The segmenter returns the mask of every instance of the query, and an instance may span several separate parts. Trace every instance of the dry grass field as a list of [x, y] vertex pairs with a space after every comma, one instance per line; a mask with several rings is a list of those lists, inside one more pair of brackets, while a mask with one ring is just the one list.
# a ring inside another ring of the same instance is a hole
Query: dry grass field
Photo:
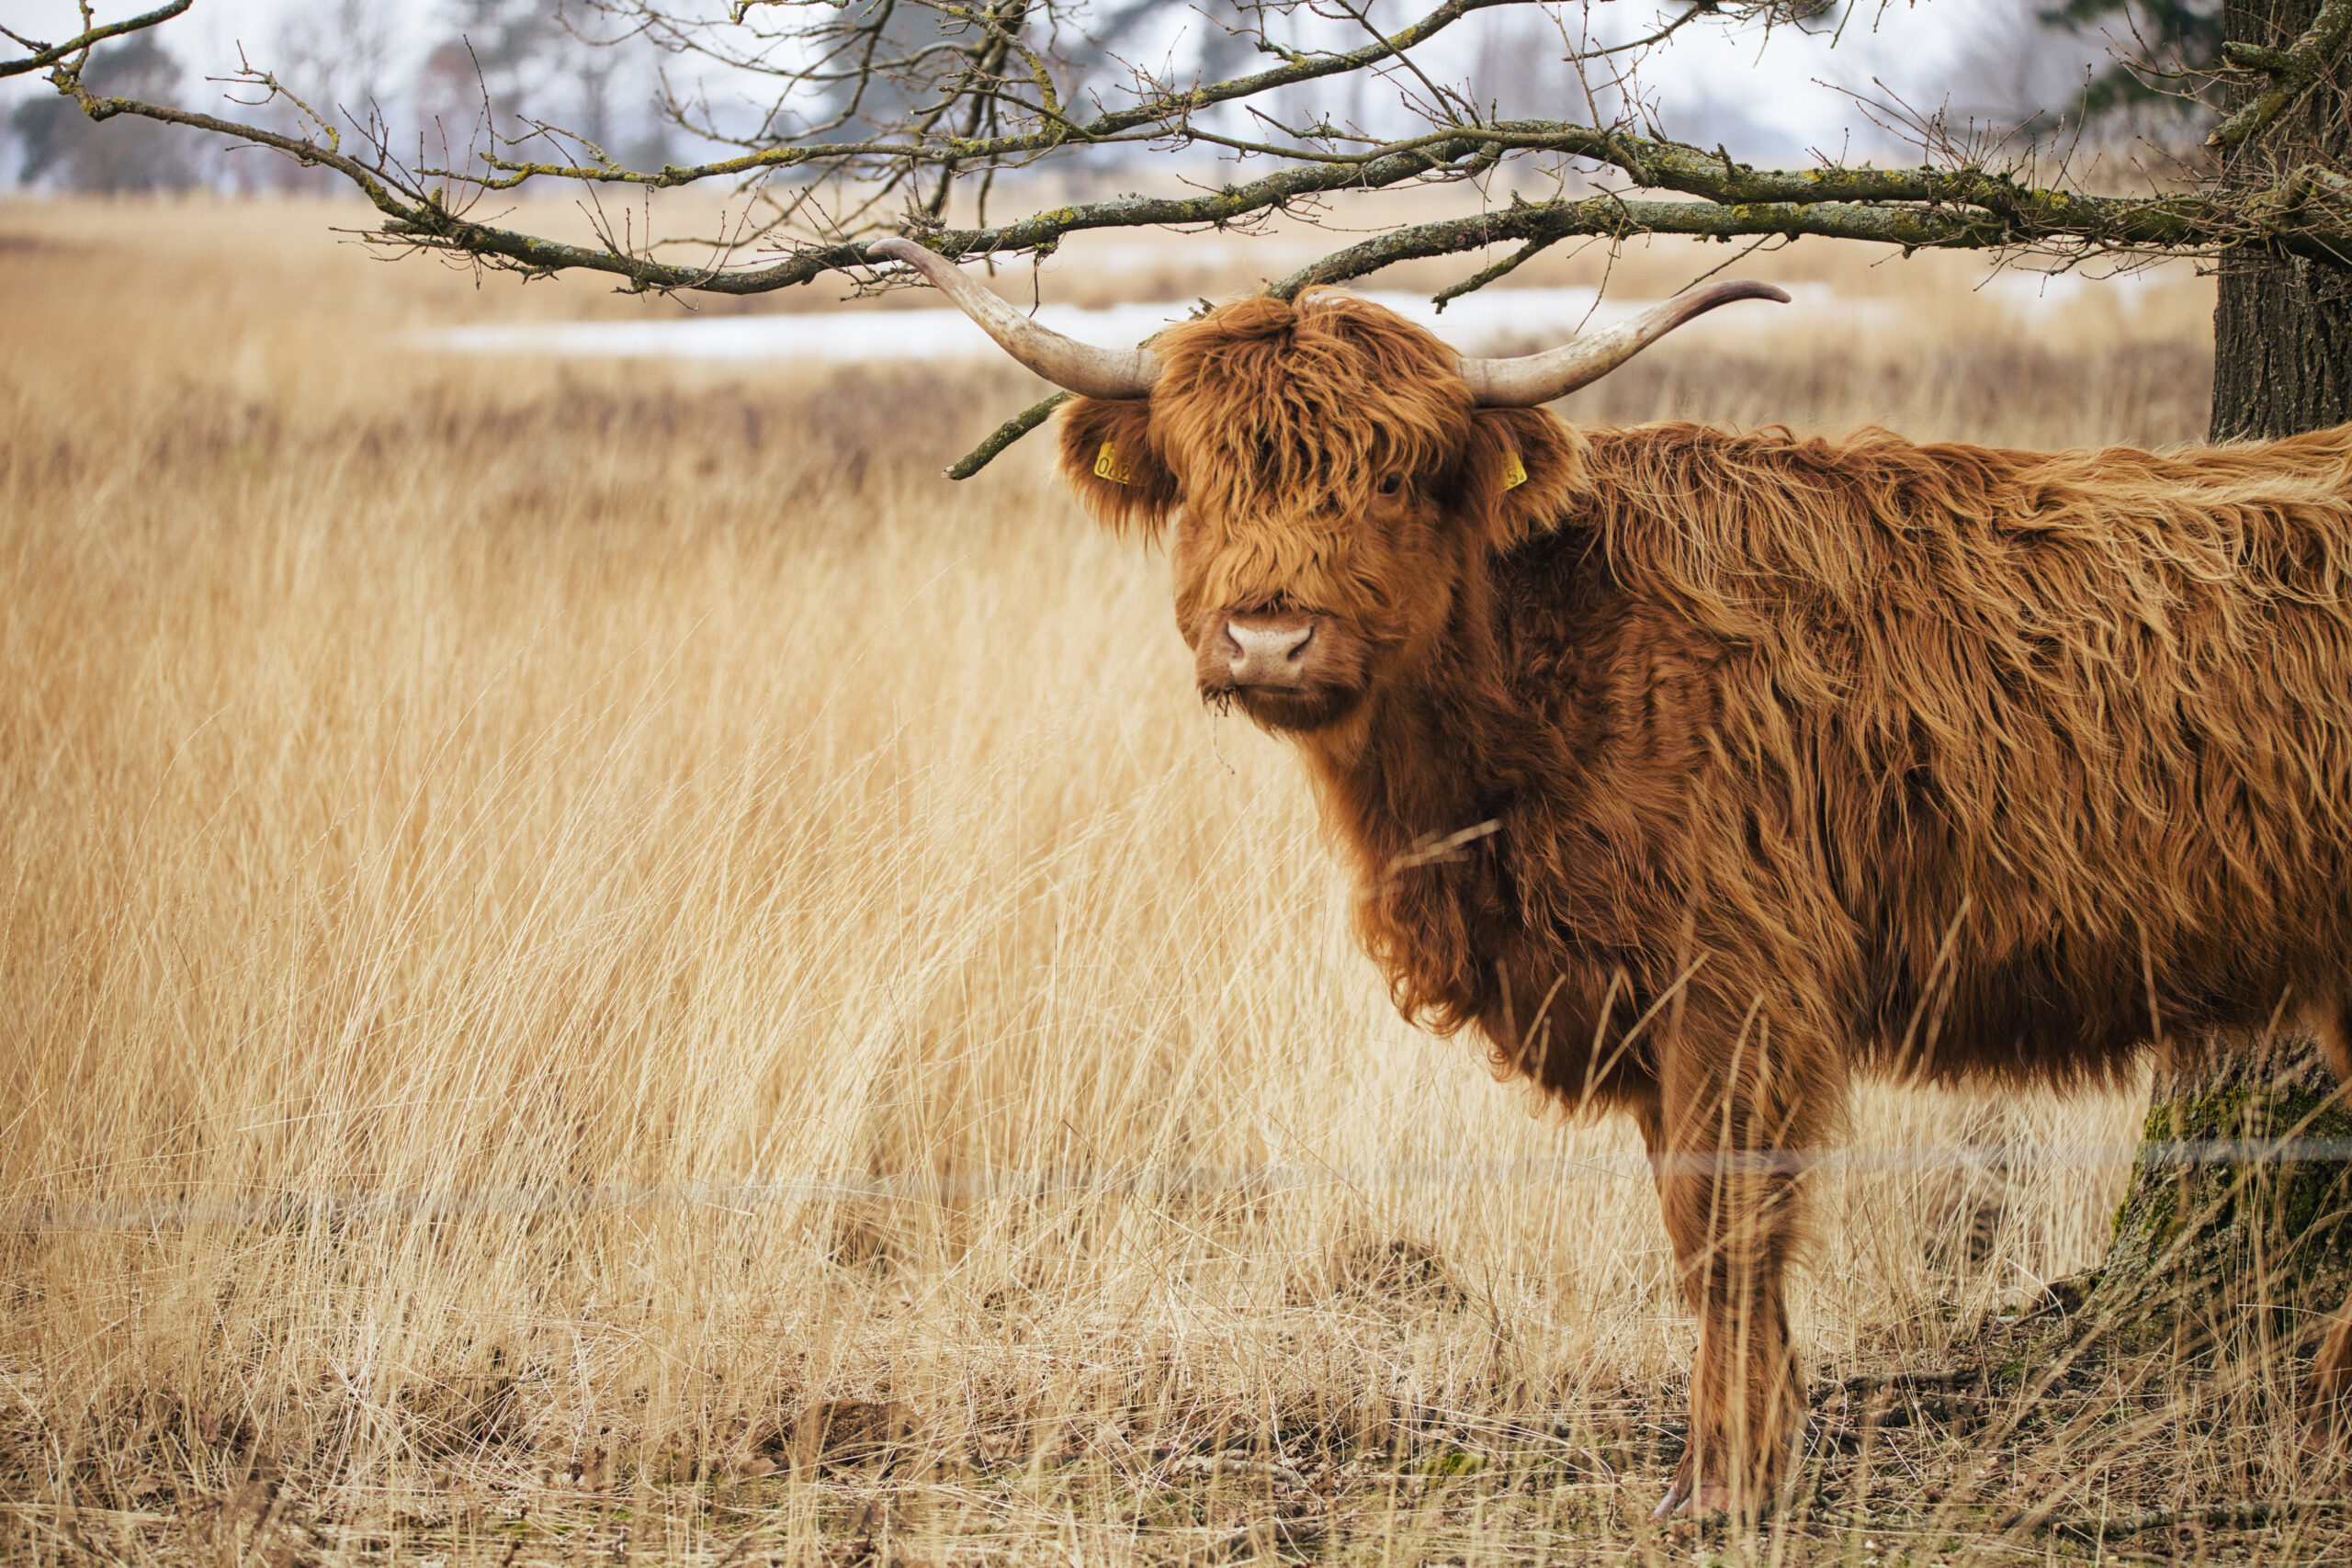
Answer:
[[[441, 358], [401, 346], [421, 324], [681, 308], [368, 258], [327, 232], [347, 208], [20, 204], [0, 221], [0, 1555], [35, 1563], [966, 1563], [1680, 1562], [2344, 1561], [2346, 1516], [2292, 1501], [2343, 1494], [2340, 1473], [2295, 1452], [2285, 1366], [2107, 1362], [2036, 1396], [2018, 1378], [2018, 1310], [2100, 1254], [2123, 1171], [2079, 1154], [2133, 1136], [2129, 1100], [1982, 1102], [1882, 1088], [1857, 1104], [1855, 1168], [1822, 1178], [1823, 1238], [1797, 1303], [1817, 1395], [1798, 1505], [1752, 1537], [1648, 1524], [1674, 1458], [1689, 1330], [1631, 1132], [1536, 1116], [1454, 1043], [1405, 1028], [1358, 953], [1303, 783], [1278, 744], [1196, 705], [1158, 559], [1092, 534], [1027, 446], [960, 487], [938, 469], [1035, 389], [1012, 369], [842, 371]], [[2208, 285], [2187, 276], [2022, 312], [1973, 265], [1793, 251], [1747, 268], [1881, 304], [1837, 332], [1695, 328], [1569, 406], [1577, 418], [1781, 421], [2041, 445], [2192, 440], [2205, 420]], [[1628, 258], [1616, 283], [1638, 298], [1679, 282], [1685, 252]], [[1148, 290], [1239, 287], [1246, 261], [1216, 276], [1152, 276]]]

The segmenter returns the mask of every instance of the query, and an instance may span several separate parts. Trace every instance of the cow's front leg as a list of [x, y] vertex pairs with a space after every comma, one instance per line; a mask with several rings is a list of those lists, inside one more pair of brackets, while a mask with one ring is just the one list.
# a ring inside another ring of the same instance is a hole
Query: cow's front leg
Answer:
[[1683, 1282], [1699, 1325], [1686, 1451], [1657, 1515], [1760, 1514], [1777, 1495], [1804, 1412], [1804, 1386], [1792, 1355], [1785, 1304], [1784, 1275], [1804, 1240], [1800, 1152], [1814, 1148], [1826, 1128], [1812, 1105], [1819, 1091], [1789, 1064], [1774, 1061], [1769, 1032], [1751, 1018], [1744, 1033], [1699, 1044], [1687, 1035], [1669, 1052], [1657, 1103], [1639, 1113]]

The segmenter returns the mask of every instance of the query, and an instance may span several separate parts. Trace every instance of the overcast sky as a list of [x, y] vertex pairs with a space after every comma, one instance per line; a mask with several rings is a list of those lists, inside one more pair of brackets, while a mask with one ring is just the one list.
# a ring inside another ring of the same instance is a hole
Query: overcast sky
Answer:
[[[1856, 154], [1886, 153], [1889, 139], [1870, 128], [1848, 92], [1883, 99], [1890, 95], [1929, 110], [1948, 99], [1964, 111], [2062, 99], [2100, 48], [2032, 36], [2029, 20], [2038, 0], [1856, 0], [1860, 10], [1833, 50], [1829, 39], [1780, 28], [1769, 37], [1707, 25], [1689, 28], [1645, 78], [1669, 109], [1668, 130], [1698, 141], [1726, 140], [1746, 157], [1781, 160], [1815, 146], [1835, 152], [1849, 135]], [[263, 63], [290, 17], [307, 13], [312, 27], [332, 13], [333, 0], [198, 0], [190, 12], [164, 29], [175, 54], [213, 74], [233, 68], [240, 41]], [[452, 7], [444, 0], [373, 0], [372, 9], [414, 59], [452, 29]], [[52, 38], [72, 30], [71, 0], [0, 0], [17, 29]], [[1657, 0], [1606, 0], [1595, 8], [1600, 26], [1623, 33], [1657, 13]], [[1401, 19], [1427, 9], [1428, 0], [1376, 0], [1374, 20]], [[102, 18], [127, 15], [153, 0], [114, 0], [100, 6]], [[1170, 5], [1170, 28], [1180, 26], [1187, 7]], [[1467, 46], [1483, 17], [1458, 27]], [[1505, 12], [1495, 25], [1515, 25]]]

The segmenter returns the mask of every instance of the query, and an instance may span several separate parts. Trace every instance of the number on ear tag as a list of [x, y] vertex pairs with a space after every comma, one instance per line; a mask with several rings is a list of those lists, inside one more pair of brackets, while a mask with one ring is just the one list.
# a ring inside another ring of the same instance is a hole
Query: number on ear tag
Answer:
[[1529, 477], [1520, 455], [1514, 450], [1508, 456], [1508, 463], [1505, 472], [1503, 488], [1507, 491], [1523, 484]]
[[1093, 472], [1099, 478], [1122, 486], [1131, 486], [1136, 482], [1114, 443], [1105, 441], [1101, 447], [1093, 467]]

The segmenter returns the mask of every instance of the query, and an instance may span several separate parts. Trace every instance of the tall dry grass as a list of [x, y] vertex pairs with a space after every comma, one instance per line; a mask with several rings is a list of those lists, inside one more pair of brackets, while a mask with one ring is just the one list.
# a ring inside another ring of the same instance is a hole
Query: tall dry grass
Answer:
[[[1158, 562], [1088, 530], [1028, 448], [959, 488], [937, 468], [1034, 389], [1011, 372], [758, 373], [435, 360], [400, 348], [399, 330], [494, 309], [515, 286], [372, 263], [320, 243], [321, 211], [59, 206], [1, 208], [0, 791], [9, 894], [0, 911], [0, 1494], [11, 1551], [257, 1550], [227, 1500], [257, 1475], [300, 1497], [304, 1529], [271, 1550], [368, 1555], [423, 1530], [449, 1553], [580, 1551], [588, 1535], [498, 1533], [493, 1505], [662, 1521], [661, 1551], [817, 1559], [852, 1537], [924, 1558], [1158, 1560], [1213, 1542], [1338, 1557], [1508, 1548], [1514, 1517], [1558, 1551], [1605, 1547], [1662, 1485], [1689, 1333], [1629, 1133], [1533, 1118], [1458, 1045], [1404, 1028], [1346, 934], [1348, 903], [1283, 749], [1197, 706]], [[1881, 276], [1828, 254], [1826, 276], [1899, 306], [1829, 340], [1690, 338], [1586, 396], [1586, 417], [1862, 422], [2010, 442], [2191, 439], [2202, 423], [2202, 288], [2021, 323], [1942, 266]], [[1822, 1243], [1799, 1300], [1804, 1350], [1825, 1379], [1936, 1366], [1993, 1314], [2098, 1255], [2120, 1171], [2024, 1163], [1998, 1180], [1902, 1160], [1822, 1184]], [[1544, 1483], [1442, 1499], [1446, 1459], [1308, 1538], [1181, 1465], [1218, 1452], [1421, 1454], [1431, 1430], [1570, 1434]], [[1873, 1088], [1857, 1108], [1858, 1142], [1889, 1151], [2128, 1141], [2130, 1103], [1966, 1100]], [[2017, 1461], [2012, 1490], [2130, 1474], [2127, 1442]], [[2292, 1480], [2274, 1443], [2214, 1472]]]

